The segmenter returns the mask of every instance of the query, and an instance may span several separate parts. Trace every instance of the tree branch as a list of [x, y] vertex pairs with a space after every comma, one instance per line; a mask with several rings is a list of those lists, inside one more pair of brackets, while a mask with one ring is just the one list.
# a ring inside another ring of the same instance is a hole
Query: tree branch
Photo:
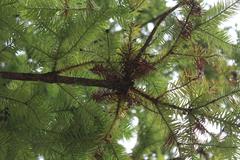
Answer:
[[125, 82], [123, 82], [104, 80], [91, 79], [78, 77], [74, 77], [62, 76], [52, 73], [46, 73], [42, 74], [34, 73], [26, 73], [8, 72], [0, 72], [0, 78], [7, 79], [16, 80], [29, 81], [33, 81], [51, 83], [55, 83], [72, 84], [85, 86], [104, 87], [102, 88], [114, 89], [118, 90], [123, 88], [127, 86], [128, 85], [130, 85]]

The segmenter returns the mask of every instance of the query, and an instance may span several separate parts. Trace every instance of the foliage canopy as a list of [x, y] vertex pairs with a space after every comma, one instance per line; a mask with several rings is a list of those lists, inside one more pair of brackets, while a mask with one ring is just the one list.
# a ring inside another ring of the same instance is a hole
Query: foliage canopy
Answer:
[[[77, 160], [106, 159], [137, 160], [145, 158], [162, 160], [167, 158], [176, 160], [193, 159], [239, 159], [240, 104], [239, 71], [239, 44], [233, 44], [227, 34], [227, 30], [217, 27], [230, 16], [235, 13], [239, 4], [239, 0], [223, 0], [208, 9], [201, 0], [179, 0], [173, 8], [166, 7], [166, 0], [0, 0], [0, 128], [0, 159], [5, 160], [35, 160], [40, 154], [47, 160]], [[118, 143], [119, 139], [128, 138], [137, 134], [137, 143], [130, 155], [126, 153], [123, 146]], [[139, 119], [136, 126], [131, 125], [133, 119]], [[235, 60], [234, 65], [228, 65], [228, 60]]]

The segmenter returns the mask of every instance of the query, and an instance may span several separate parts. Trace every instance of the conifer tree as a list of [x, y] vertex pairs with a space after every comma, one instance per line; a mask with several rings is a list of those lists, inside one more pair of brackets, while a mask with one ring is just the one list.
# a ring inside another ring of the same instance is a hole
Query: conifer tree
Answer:
[[[237, 44], [233, 44], [225, 29], [218, 28], [220, 24], [237, 12], [240, 0], [222, 0], [210, 8], [201, 0], [178, 0], [174, 7], [166, 7], [166, 0], [0, 0], [0, 147], [0, 160], [36, 160], [40, 154], [46, 160], [126, 160], [157, 159], [180, 160], [203, 159], [207, 160], [240, 159], [240, 126], [239, 49], [239, 39]], [[126, 153], [125, 148], [118, 142], [123, 138], [127, 139], [133, 136], [137, 136], [137, 143], [131, 153]], [[132, 123], [133, 119], [138, 119], [138, 124], [134, 127]], [[234, 63], [229, 66], [229, 60]]]

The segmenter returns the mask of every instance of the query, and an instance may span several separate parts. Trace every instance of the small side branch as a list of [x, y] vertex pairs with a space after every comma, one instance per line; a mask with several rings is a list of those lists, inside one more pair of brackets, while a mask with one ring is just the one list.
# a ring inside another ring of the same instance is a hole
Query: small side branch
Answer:
[[105, 63], [103, 62], [102, 62], [98, 61], [100, 62], [94, 61], [86, 61], [88, 62], [84, 62], [79, 64], [73, 65], [60, 69], [54, 72], [58, 74], [65, 72], [73, 70], [77, 68], [78, 68], [88, 65], [99, 63]]
[[166, 91], [157, 97], [157, 99], [159, 99], [165, 95], [170, 92], [172, 92], [176, 90], [180, 89], [186, 86], [192, 82], [198, 79], [200, 77], [196, 77], [194, 78], [189, 81], [185, 83], [180, 86], [170, 89]]
[[105, 135], [104, 139], [108, 142], [107, 140], [109, 139], [109, 135], [110, 136], [113, 129], [116, 124], [116, 123], [119, 119], [119, 117], [121, 106], [121, 99], [119, 99], [117, 103], [117, 107], [115, 113], [114, 118], [108, 130]]
[[222, 96], [216, 98], [204, 104], [194, 108], [191, 109], [196, 110], [197, 110], [205, 107], [222, 99], [237, 93], [240, 92], [240, 89], [236, 90], [234, 90]]
[[166, 17], [179, 7], [180, 7], [181, 3], [178, 3], [178, 4], [168, 10], [161, 14], [157, 17], [156, 16], [156, 21], [157, 21], [154, 28], [153, 29], [150, 34], [147, 38], [145, 42], [139, 51], [138, 55], [136, 57], [136, 61], [143, 55], [151, 42], [159, 26], [163, 20], [165, 20]]
[[160, 106], [167, 107], [173, 109], [179, 110], [181, 111], [188, 112], [189, 110], [190, 109], [180, 107], [173, 104], [162, 102], [158, 100], [158, 99], [147, 94], [138, 89], [134, 88], [132, 88], [132, 91], [137, 94], [141, 96], [147, 100], [149, 101], [156, 106]]
[[166, 54], [162, 57], [161, 57], [159, 61], [155, 62], [155, 64], [156, 64], [163, 61], [163, 60], [169, 56], [169, 55], [175, 53], [173, 51], [177, 45], [177, 44], [179, 41], [181, 37], [181, 35], [188, 22], [190, 18], [191, 13], [193, 8], [191, 8], [191, 10], [189, 12], [183, 25], [180, 32], [179, 33], [176, 39], [173, 43], [173, 44]]
[[181, 147], [177, 139], [176, 135], [172, 129], [166, 118], [164, 116], [160, 109], [161, 108], [156, 107], [156, 109], [157, 109], [159, 114], [166, 125], [168, 129], [176, 144], [176, 146], [178, 149], [180, 156], [181, 157], [182, 157], [181, 153], [180, 149], [181, 151]]

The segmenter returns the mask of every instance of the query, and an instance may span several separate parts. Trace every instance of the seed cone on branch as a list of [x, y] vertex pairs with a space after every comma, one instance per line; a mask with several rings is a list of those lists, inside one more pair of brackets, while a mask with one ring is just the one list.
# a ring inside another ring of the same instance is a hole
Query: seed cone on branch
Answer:
[[191, 15], [198, 16], [200, 16], [202, 13], [202, 9], [200, 4], [195, 0], [183, 0], [183, 4], [186, 4], [189, 9], [190, 7], [191, 11]]
[[193, 25], [192, 22], [187, 22], [178, 20], [179, 23], [182, 29], [181, 32], [181, 36], [185, 39], [190, 39], [191, 38], [191, 34], [193, 29]]

